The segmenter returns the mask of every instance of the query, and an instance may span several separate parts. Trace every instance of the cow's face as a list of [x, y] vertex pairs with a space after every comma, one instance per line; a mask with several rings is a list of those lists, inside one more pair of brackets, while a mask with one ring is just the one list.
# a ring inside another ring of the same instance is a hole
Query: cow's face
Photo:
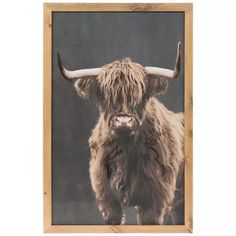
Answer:
[[116, 61], [103, 67], [101, 73], [96, 78], [86, 79], [87, 80], [80, 79], [75, 83], [75, 87], [79, 94], [84, 97], [88, 97], [94, 94], [97, 95], [100, 112], [103, 113], [105, 121], [115, 137], [134, 136], [138, 133], [140, 127], [145, 116], [145, 105], [149, 98], [159, 93], [165, 93], [167, 86], [167, 80], [163, 78], [150, 78], [145, 72], [144, 67], [134, 62], [127, 58], [120, 61]]
[[137, 134], [145, 116], [145, 105], [149, 98], [155, 94], [154, 91], [150, 92], [149, 79], [145, 72], [144, 68], [140, 65], [131, 61], [129, 58], [127, 58], [120, 61], [116, 61], [103, 67], [101, 74], [97, 78], [99, 86], [100, 94], [100, 110], [104, 112], [104, 116], [107, 122], [109, 127], [112, 131], [111, 133], [115, 136], [134, 136]]

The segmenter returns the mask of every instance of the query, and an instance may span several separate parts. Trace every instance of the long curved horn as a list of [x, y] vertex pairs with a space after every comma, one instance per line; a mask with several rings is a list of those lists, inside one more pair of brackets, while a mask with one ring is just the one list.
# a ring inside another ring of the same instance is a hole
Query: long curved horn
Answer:
[[148, 67], [150, 66], [145, 67], [145, 71], [147, 74], [161, 76], [174, 79], [178, 76], [180, 69], [180, 48], [181, 42], [178, 42], [177, 49], [177, 53], [175, 66], [174, 71], [172, 70], [167, 69], [163, 68], [155, 67]]
[[98, 76], [100, 73], [102, 69], [103, 68], [99, 68], [83, 69], [71, 71], [66, 69], [62, 64], [61, 59], [59, 53], [58, 54], [58, 63], [60, 70], [62, 74], [66, 79], [71, 80], [81, 78], [86, 78], [94, 76]]

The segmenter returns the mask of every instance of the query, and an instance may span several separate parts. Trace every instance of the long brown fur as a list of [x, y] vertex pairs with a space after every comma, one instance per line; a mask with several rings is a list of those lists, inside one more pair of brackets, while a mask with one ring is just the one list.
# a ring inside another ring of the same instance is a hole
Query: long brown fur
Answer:
[[[169, 85], [165, 78], [150, 78], [146, 75], [142, 66], [127, 58], [120, 61], [116, 61], [103, 67], [102, 73], [95, 79], [86, 80], [78, 79], [75, 86], [78, 92], [83, 96], [89, 96], [92, 92], [96, 94], [99, 100], [100, 116], [98, 121], [89, 139], [89, 143], [91, 152], [90, 169], [90, 175], [92, 187], [95, 194], [99, 209], [102, 214], [104, 219], [107, 224], [123, 224], [125, 220], [123, 209], [126, 206], [134, 206], [137, 210], [137, 220], [139, 224], [167, 224], [168, 214], [175, 220], [170, 223], [183, 223], [183, 217], [178, 216], [177, 210], [183, 211], [183, 190], [183, 182], [182, 178], [184, 157], [183, 152], [184, 130], [182, 113], [176, 114], [170, 111], [155, 98], [154, 95], [164, 93]], [[118, 138], [112, 134], [109, 124], [112, 115], [121, 112], [127, 114], [133, 114], [137, 120], [138, 124], [133, 138]]]

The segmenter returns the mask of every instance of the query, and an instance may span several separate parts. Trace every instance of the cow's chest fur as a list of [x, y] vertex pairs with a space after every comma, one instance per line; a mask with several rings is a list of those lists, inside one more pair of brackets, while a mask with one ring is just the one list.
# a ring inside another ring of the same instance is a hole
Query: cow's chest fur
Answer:
[[136, 205], [151, 203], [152, 196], [157, 193], [158, 179], [158, 171], [161, 173], [161, 167], [159, 170], [157, 168], [153, 169], [153, 162], [157, 158], [153, 152], [144, 146], [140, 144], [136, 144], [125, 147], [117, 146], [106, 158], [106, 164], [107, 174], [109, 179], [110, 187], [116, 196], [119, 196], [120, 200], [123, 204], [131, 206]]

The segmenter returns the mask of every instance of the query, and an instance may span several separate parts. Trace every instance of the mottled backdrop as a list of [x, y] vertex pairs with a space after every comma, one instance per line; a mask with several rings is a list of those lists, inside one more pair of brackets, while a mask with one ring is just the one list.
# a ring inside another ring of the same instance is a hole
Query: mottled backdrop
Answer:
[[[54, 12], [52, 28], [53, 62], [52, 74], [53, 82], [52, 109], [52, 181], [53, 185], [52, 194], [52, 212], [53, 224], [104, 224], [96, 205], [90, 184], [89, 173], [89, 158], [88, 139], [91, 131], [95, 125], [98, 118], [98, 110], [96, 106], [96, 100], [84, 100], [77, 95], [72, 82], [65, 81], [59, 71], [57, 63], [57, 53], [60, 52], [63, 63], [68, 69], [74, 69], [98, 67], [124, 57], [130, 57], [134, 61], [144, 65], [164, 67], [173, 69], [175, 63], [177, 42], [181, 41], [184, 45], [184, 13], [118, 13]], [[176, 112], [183, 111], [183, 63], [182, 61], [181, 73], [177, 80], [171, 80], [166, 95], [158, 97], [168, 108]], [[128, 216], [127, 223], [136, 225], [135, 210], [127, 208], [126, 211]]]

